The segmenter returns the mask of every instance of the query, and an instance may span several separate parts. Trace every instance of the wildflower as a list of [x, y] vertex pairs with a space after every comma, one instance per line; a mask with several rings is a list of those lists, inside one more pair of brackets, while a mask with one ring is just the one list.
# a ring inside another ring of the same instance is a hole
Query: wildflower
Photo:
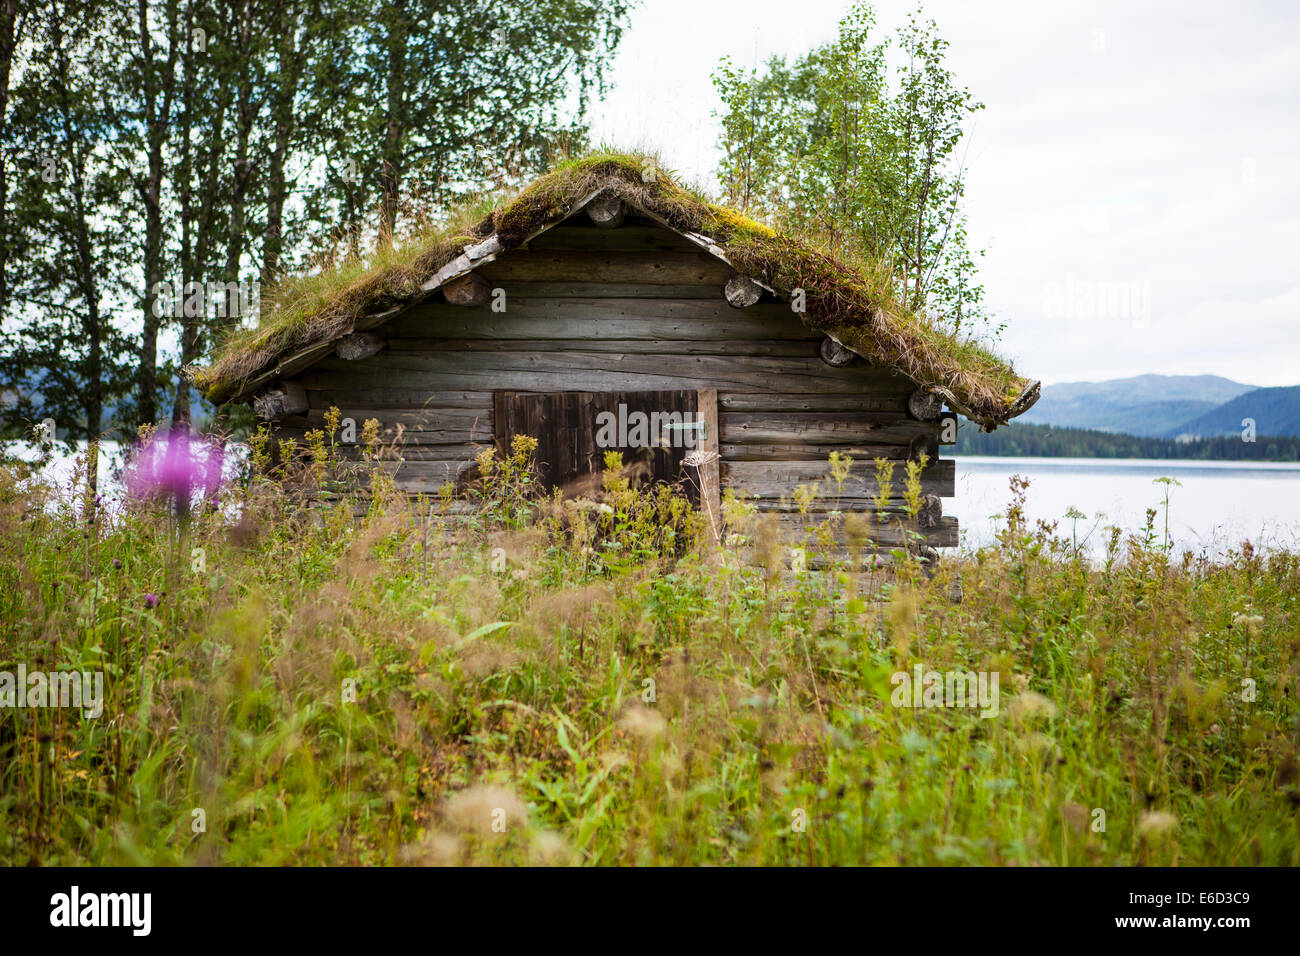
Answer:
[[601, 753], [599, 757], [599, 762], [602, 769], [608, 773], [627, 765], [629, 762], [627, 757], [624, 753], [614, 750], [606, 750]]
[[1177, 817], [1165, 811], [1150, 811], [1143, 814], [1139, 819], [1137, 826], [1138, 831], [1142, 836], [1155, 837], [1162, 836], [1177, 826]]
[[144, 604], [147, 609], [153, 609], [159, 604], [159, 597], [151, 592], [146, 592], [144, 596]]
[[550, 831], [542, 831], [536, 835], [530, 843], [529, 852], [531, 861], [536, 865], [543, 866], [555, 866], [567, 864], [571, 857], [571, 850], [563, 838], [559, 835]]
[[619, 722], [620, 726], [634, 735], [646, 741], [654, 739], [662, 735], [667, 727], [666, 722], [660, 714], [637, 703], [628, 709], [623, 715]]
[[211, 496], [220, 485], [222, 468], [222, 450], [212, 441], [193, 435], [183, 429], [177, 429], [160, 438], [154, 435], [142, 446], [128, 470], [125, 480], [128, 491], [138, 499], [164, 499], [172, 501], [179, 507], [188, 505], [194, 492], [198, 491], [206, 497]]
[[400, 858], [406, 863], [422, 866], [455, 866], [461, 862], [463, 849], [461, 841], [453, 835], [435, 832], [427, 835], [423, 840], [403, 847], [400, 852]]
[[711, 463], [720, 457], [716, 452], [705, 450], [697, 450], [684, 457], [683, 464], [689, 467], [699, 469]]
[[1257, 636], [1264, 621], [1263, 616], [1254, 614], [1248, 614], [1234, 613], [1232, 620], [1232, 626], [1234, 629], [1239, 627], [1244, 629], [1247, 634], [1251, 636]]
[[1056, 705], [1049, 699], [1043, 695], [1030, 690], [1022, 690], [1015, 698], [1009, 707], [1008, 712], [1012, 718], [1019, 720], [1029, 720], [1040, 717], [1049, 719], [1055, 715], [1057, 711]]
[[492, 786], [476, 786], [452, 795], [446, 803], [446, 816], [452, 826], [462, 832], [474, 832], [485, 835], [527, 825], [527, 812], [525, 806], [513, 792], [505, 788]]
[[1054, 759], [1060, 761], [1063, 757], [1063, 752], [1059, 745], [1048, 735], [1035, 731], [1017, 739], [1015, 743], [1016, 749], [1026, 755], [1037, 756], [1047, 759]]
[[112, 562], [113, 568], [119, 570], [122, 566], [120, 559], [115, 557]]

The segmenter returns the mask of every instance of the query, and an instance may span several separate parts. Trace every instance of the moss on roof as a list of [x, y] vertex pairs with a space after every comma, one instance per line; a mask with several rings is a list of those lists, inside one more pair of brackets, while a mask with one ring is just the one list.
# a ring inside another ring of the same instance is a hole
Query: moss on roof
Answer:
[[766, 283], [783, 297], [804, 289], [807, 311], [800, 316], [808, 327], [832, 336], [872, 363], [900, 371], [918, 383], [936, 389], [955, 408], [989, 429], [1029, 408], [1039, 388], [982, 345], [955, 336], [898, 306], [888, 271], [866, 260], [849, 264], [796, 237], [776, 231], [733, 210], [712, 203], [681, 185], [644, 155], [602, 152], [561, 164], [488, 213], [464, 209], [450, 225], [399, 246], [380, 249], [367, 260], [284, 282], [267, 296], [270, 305], [257, 328], [238, 330], [219, 346], [209, 367], [194, 370], [195, 382], [211, 401], [222, 402], [240, 394], [247, 382], [298, 350], [330, 341], [353, 330], [360, 318], [425, 297], [422, 284], [463, 252], [465, 247], [495, 235], [503, 251], [515, 248], [535, 232], [572, 214], [577, 205], [597, 191], [607, 190], [683, 232], [697, 233], [712, 239], [738, 271]]

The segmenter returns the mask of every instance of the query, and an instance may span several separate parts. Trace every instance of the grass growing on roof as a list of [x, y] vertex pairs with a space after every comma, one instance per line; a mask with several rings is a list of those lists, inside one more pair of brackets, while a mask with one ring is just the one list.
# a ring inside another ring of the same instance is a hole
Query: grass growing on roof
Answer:
[[465, 245], [478, 241], [471, 224], [481, 202], [454, 211], [447, 226], [415, 236], [403, 244], [380, 245], [366, 257], [349, 259], [335, 266], [310, 275], [287, 277], [264, 295], [262, 319], [256, 327], [235, 329], [216, 348], [212, 365], [196, 372], [195, 382], [214, 401], [225, 401], [248, 378], [292, 351], [348, 333], [362, 315], [416, 299], [427, 276], [459, 255]]
[[504, 250], [516, 248], [537, 231], [570, 215], [578, 204], [599, 190], [607, 190], [681, 231], [700, 233], [715, 242], [739, 271], [765, 282], [785, 297], [802, 288], [808, 309], [801, 317], [809, 327], [833, 336], [874, 364], [896, 369], [919, 383], [942, 389], [950, 404], [987, 428], [1000, 424], [1024, 409], [1015, 404], [1033, 385], [980, 343], [952, 335], [932, 322], [901, 307], [893, 291], [893, 277], [884, 265], [866, 257], [831, 255], [811, 240], [779, 232], [686, 188], [650, 154], [603, 151], [563, 162], [482, 217], [482, 207], [461, 210], [441, 229], [417, 235], [401, 246], [382, 246], [370, 256], [318, 274], [289, 280], [269, 294], [270, 305], [259, 328], [234, 333], [217, 349], [212, 365], [196, 374], [196, 382], [214, 402], [238, 395], [244, 383], [290, 352], [346, 334], [362, 316], [421, 298], [421, 284], [470, 245], [494, 233]]

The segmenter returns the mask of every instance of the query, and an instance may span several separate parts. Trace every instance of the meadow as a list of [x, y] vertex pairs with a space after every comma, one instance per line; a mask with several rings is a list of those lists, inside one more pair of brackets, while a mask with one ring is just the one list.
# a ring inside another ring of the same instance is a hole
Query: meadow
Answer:
[[[1220, 561], [1169, 554], [1156, 501], [1140, 531], [1110, 530], [1103, 559], [1090, 561], [1065, 530], [1024, 518], [1025, 483], [1013, 480], [998, 542], [928, 563], [922, 549], [876, 553], [853, 518], [834, 512], [837, 465], [796, 500], [805, 531], [791, 542], [742, 500], [726, 495], [721, 516], [699, 512], [675, 489], [638, 490], [615, 456], [597, 493], [568, 502], [534, 493], [526, 438], [504, 459], [485, 451], [470, 487], [411, 502], [392, 493], [387, 450], [371, 428], [361, 462], [341, 461], [333, 433], [316, 433], [305, 446], [274, 449], [255, 436], [245, 473], [196, 502], [143, 498], [112, 509], [89, 494], [41, 484], [20, 461], [0, 459], [0, 667], [104, 673], [104, 713], [93, 719], [72, 708], [0, 708], [0, 860], [8, 864], [315, 865], [1295, 865], [1300, 859], [1300, 554], [1242, 546]], [[993, 718], [967, 706], [896, 707], [897, 676], [916, 669], [996, 675], [1001, 701]], [[879, 476], [905, 499], [915, 486], [901, 466]]]

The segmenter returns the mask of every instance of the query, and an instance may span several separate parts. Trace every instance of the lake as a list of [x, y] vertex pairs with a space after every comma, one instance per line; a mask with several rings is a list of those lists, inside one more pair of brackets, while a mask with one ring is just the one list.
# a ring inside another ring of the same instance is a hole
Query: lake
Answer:
[[1077, 521], [1078, 536], [1094, 554], [1104, 552], [1105, 525], [1117, 524], [1127, 532], [1143, 527], [1146, 508], [1157, 508], [1156, 535], [1164, 531], [1163, 487], [1153, 480], [1166, 475], [1182, 484], [1171, 488], [1169, 515], [1170, 535], [1177, 550], [1216, 556], [1248, 539], [1257, 547], [1273, 545], [1300, 549], [1300, 464], [1109, 459], [1025, 458], [957, 456], [956, 498], [944, 502], [946, 513], [958, 516], [963, 545], [978, 546], [992, 542], [994, 532], [1006, 522], [991, 516], [1003, 513], [1010, 501], [1009, 477], [1018, 474], [1030, 479], [1025, 510], [1030, 520], [1059, 520], [1058, 532], [1069, 536], [1071, 523], [1063, 517], [1072, 505], [1089, 517]]

